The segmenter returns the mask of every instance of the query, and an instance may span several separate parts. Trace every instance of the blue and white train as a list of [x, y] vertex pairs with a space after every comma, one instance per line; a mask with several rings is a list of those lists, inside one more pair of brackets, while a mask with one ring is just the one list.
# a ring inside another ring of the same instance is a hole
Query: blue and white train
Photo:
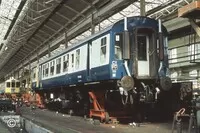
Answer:
[[117, 22], [108, 28], [94, 35], [75, 45], [69, 47], [64, 51], [58, 55], [50, 58], [43, 62], [39, 63], [37, 67], [33, 68], [32, 73], [32, 88], [47, 100], [52, 99], [68, 100], [77, 101], [76, 96], [80, 99], [88, 94], [88, 91], [97, 91], [103, 94], [107, 99], [107, 93], [111, 93], [113, 92], [118, 93], [120, 97], [116, 96], [111, 96], [115, 99], [119, 99], [123, 105], [129, 104], [133, 104], [133, 102], [138, 102], [155, 103], [159, 98], [159, 94], [160, 92], [169, 90], [171, 86], [171, 81], [169, 77], [168, 52], [168, 43], [167, 36], [168, 34], [166, 28], [160, 23], [162, 22], [146, 17], [136, 16], [132, 17], [126, 18]]

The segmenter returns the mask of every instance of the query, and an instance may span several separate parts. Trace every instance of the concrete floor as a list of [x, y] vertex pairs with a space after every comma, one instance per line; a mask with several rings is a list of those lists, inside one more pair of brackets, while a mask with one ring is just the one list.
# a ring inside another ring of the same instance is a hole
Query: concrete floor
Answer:
[[[21, 107], [22, 116], [30, 120], [31, 120], [39, 125], [56, 133], [171, 133], [171, 129], [172, 125], [171, 122], [161, 123], [143, 123], [138, 127], [132, 125], [126, 124], [106, 124], [94, 125], [92, 120], [84, 120], [83, 117], [64, 115], [60, 113], [53, 112], [45, 109], [43, 110], [38, 109], [34, 110], [29, 109], [31, 108], [24, 107], [22, 109]], [[186, 131], [182, 132], [186, 133]], [[177, 131], [173, 132], [176, 133], [176, 132]], [[196, 132], [191, 132], [194, 133]]]
[[0, 123], [0, 133], [11, 133], [6, 126], [2, 123]]
[[[24, 131], [19, 127], [17, 127], [11, 128], [7, 126], [7, 123], [6, 123], [1, 120], [0, 121], [0, 133], [27, 133]], [[2, 117], [3, 116], [13, 115], [16, 113], [6, 112], [0, 112], [0, 116]]]

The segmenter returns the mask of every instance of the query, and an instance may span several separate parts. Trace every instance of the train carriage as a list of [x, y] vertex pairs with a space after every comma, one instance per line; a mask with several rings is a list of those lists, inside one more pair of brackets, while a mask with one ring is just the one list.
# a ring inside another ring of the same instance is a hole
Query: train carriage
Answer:
[[9, 79], [5, 81], [5, 94], [19, 94], [20, 92], [20, 84], [19, 80], [13, 79]]
[[[166, 91], [170, 89], [171, 85], [171, 81], [169, 77], [168, 55], [167, 53], [168, 43], [167, 36], [168, 34], [166, 28], [158, 21], [147, 17], [138, 16], [126, 18], [118, 22], [106, 29], [90, 37], [76, 45], [70, 46], [63, 52], [40, 63], [37, 67], [33, 68], [32, 75], [32, 88], [43, 96], [46, 100], [59, 98], [62, 101], [80, 101], [81, 99], [87, 99], [89, 91], [94, 93], [99, 99], [108, 97], [108, 92], [113, 92], [118, 93], [120, 97], [114, 95], [114, 99], [120, 99], [123, 105], [129, 104], [133, 104], [133, 100], [138, 103], [140, 102], [153, 103], [157, 101], [160, 91]], [[89, 97], [93, 96], [89, 93]], [[101, 106], [105, 106], [102, 102]], [[94, 92], [99, 92], [95, 94]], [[73, 87], [73, 89], [69, 88]]]

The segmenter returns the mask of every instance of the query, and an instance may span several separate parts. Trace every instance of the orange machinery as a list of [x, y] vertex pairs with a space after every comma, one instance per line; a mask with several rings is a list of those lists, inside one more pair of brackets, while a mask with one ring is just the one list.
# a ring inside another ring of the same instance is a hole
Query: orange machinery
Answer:
[[24, 103], [28, 106], [33, 105], [38, 107], [39, 108], [44, 108], [44, 106], [42, 98], [38, 93], [31, 94], [29, 93], [25, 93], [24, 95], [23, 93], [23, 97], [22, 95]]
[[[91, 109], [90, 110], [89, 116], [93, 118], [100, 118], [101, 121], [106, 121], [104, 122], [108, 123], [110, 118], [109, 119], [109, 115], [108, 112], [105, 111], [104, 104], [104, 95], [103, 97], [102, 93], [89, 92], [89, 95], [91, 102], [93, 108]], [[97, 98], [98, 96], [98, 100]]]
[[195, 1], [191, 3], [185, 6], [184, 6], [178, 10], [178, 16], [181, 17], [188, 18], [190, 23], [192, 27], [196, 32], [199, 37], [200, 37], [200, 28], [198, 23], [200, 22], [196, 21], [196, 19], [200, 19], [200, 1]]

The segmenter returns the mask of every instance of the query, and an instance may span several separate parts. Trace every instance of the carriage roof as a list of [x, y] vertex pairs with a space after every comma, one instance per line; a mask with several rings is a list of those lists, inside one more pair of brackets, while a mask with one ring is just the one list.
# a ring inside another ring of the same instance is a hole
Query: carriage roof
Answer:
[[12, 81], [16, 82], [19, 82], [19, 80], [15, 79], [9, 79], [4, 82], [14, 82]]

